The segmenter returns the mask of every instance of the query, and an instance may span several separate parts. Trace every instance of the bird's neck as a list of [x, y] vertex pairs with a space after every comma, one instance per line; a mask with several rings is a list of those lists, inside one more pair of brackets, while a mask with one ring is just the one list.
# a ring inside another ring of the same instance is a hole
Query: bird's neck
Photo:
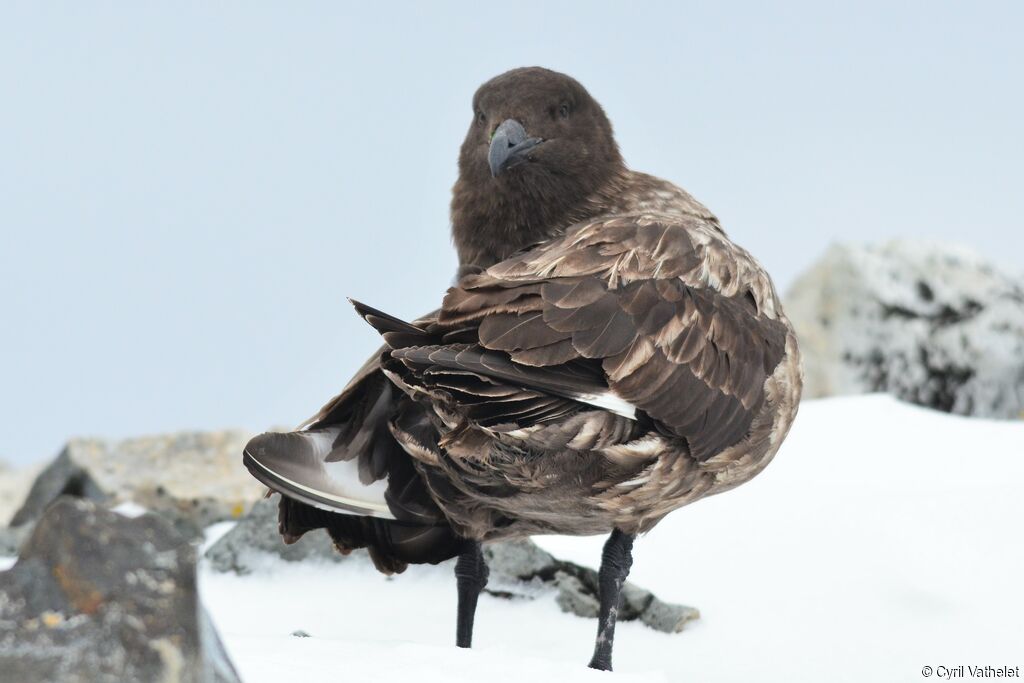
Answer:
[[562, 197], [573, 192], [556, 193], [554, 197], [519, 194], [475, 191], [460, 179], [453, 190], [452, 213], [452, 236], [459, 258], [461, 274], [488, 267], [507, 258], [521, 249], [563, 234], [567, 228], [578, 222], [609, 213], [618, 205], [634, 174], [623, 168], [608, 176], [597, 189], [589, 192], [579, 190], [573, 200], [567, 201]]

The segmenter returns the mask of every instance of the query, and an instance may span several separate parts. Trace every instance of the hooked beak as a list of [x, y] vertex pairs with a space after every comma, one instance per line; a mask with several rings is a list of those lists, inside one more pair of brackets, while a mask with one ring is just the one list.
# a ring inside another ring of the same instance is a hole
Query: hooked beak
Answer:
[[529, 151], [543, 142], [543, 138], [529, 138], [524, 128], [518, 121], [509, 118], [499, 125], [492, 137], [488, 154], [488, 160], [492, 176], [496, 177], [505, 171], [528, 160]]

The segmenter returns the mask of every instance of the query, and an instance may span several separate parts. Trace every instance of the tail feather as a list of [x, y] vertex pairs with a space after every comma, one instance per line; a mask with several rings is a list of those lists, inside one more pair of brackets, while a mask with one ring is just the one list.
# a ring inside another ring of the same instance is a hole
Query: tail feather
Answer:
[[[282, 495], [279, 507], [279, 529], [286, 543], [293, 543], [308, 531], [324, 528], [342, 553], [366, 547], [377, 568], [386, 573], [402, 572], [409, 563], [437, 563], [458, 555], [465, 544], [438, 507], [412, 459], [399, 444], [388, 425], [401, 414], [407, 422], [430, 424], [420, 407], [398, 392], [378, 368], [366, 371], [306, 429], [289, 433], [270, 433], [257, 436], [247, 444], [242, 462], [257, 479]], [[373, 316], [371, 308], [361, 311], [394, 334], [412, 335], [411, 325], [389, 322], [388, 316]]]
[[365, 485], [360, 476], [358, 459], [331, 460], [334, 442], [341, 433], [339, 427], [319, 430], [285, 433], [266, 433], [252, 439], [245, 448], [243, 462], [253, 476], [269, 487], [318, 508], [391, 519], [395, 518], [388, 507], [385, 497], [387, 482], [382, 479]]
[[362, 318], [378, 331], [390, 347], [395, 348], [426, 343], [433, 337], [427, 330], [350, 298], [349, 300]]

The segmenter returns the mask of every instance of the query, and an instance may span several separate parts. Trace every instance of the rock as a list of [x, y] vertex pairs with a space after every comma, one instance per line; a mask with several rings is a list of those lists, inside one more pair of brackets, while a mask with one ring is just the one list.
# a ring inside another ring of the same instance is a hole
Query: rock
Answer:
[[4, 528], [0, 528], [0, 557], [9, 556], [7, 557], [19, 555], [19, 548], [31, 530], [31, 525], [25, 525], [18, 527]]
[[784, 306], [796, 328], [803, 357], [805, 375], [804, 396], [808, 398], [879, 391], [890, 393], [904, 400], [948, 412], [966, 415], [1002, 418], [1024, 418], [1024, 285], [969, 251], [953, 247], [907, 241], [896, 241], [880, 246], [836, 245], [791, 287]]
[[12, 526], [22, 526], [37, 519], [51, 502], [62, 494], [115, 504], [130, 500], [169, 519], [182, 534], [190, 538], [198, 538], [205, 527], [217, 521], [239, 517], [265, 490], [240, 466], [241, 453], [249, 435], [238, 431], [187, 433], [113, 441], [93, 439], [75, 439], [69, 442], [55, 460], [39, 474], [22, 506], [11, 521]]
[[[498, 597], [531, 599], [554, 591], [556, 602], [564, 611], [595, 619], [598, 612], [597, 571], [557, 559], [528, 539], [484, 544], [484, 552], [490, 572], [487, 592]], [[289, 561], [312, 561], [330, 562], [355, 561], [370, 562], [366, 551], [356, 551], [345, 557], [335, 550], [324, 530], [309, 532], [292, 546], [284, 545], [277, 531], [277, 495], [256, 503], [237, 525], [208, 549], [204, 557], [213, 569], [245, 574], [257, 571], [266, 566], [266, 558], [274, 557]], [[628, 582], [623, 586], [623, 603], [618, 619], [626, 621], [639, 619], [652, 628], [667, 632], [679, 632], [688, 622], [700, 617], [695, 608], [664, 603], [648, 591]]]
[[32, 482], [42, 468], [42, 464], [35, 464], [19, 468], [11, 467], [0, 460], [0, 525], [6, 525], [16, 511], [24, 501]]
[[557, 561], [552, 555], [529, 540], [519, 540], [486, 544], [483, 551], [492, 577], [507, 577], [516, 581], [531, 581], [536, 577], [541, 577], [545, 580], [550, 580], [557, 567]]
[[206, 550], [205, 558], [212, 568], [219, 571], [231, 571], [241, 574], [247, 574], [265, 564], [265, 558], [269, 556], [289, 561], [299, 561], [314, 560], [326, 562], [339, 562], [366, 552], [357, 551], [347, 557], [335, 550], [332, 542], [324, 530], [317, 530], [306, 533], [294, 544], [286, 545], [279, 535], [277, 526], [278, 500], [277, 495], [257, 501], [237, 525]]
[[[598, 571], [558, 559], [528, 540], [502, 542], [485, 545], [484, 550], [491, 572], [492, 587], [506, 587], [506, 594], [517, 595], [524, 585], [535, 592], [538, 588], [554, 590], [556, 602], [563, 611], [590, 618], [597, 618], [599, 604], [598, 591]], [[696, 608], [663, 602], [647, 590], [627, 581], [622, 588], [622, 603], [618, 615], [620, 621], [640, 620], [651, 628], [665, 632], [681, 632], [688, 622], [698, 619], [700, 615]]]
[[22, 547], [22, 555], [12, 568], [0, 574], [0, 667], [4, 680], [81, 682], [162, 681], [234, 683], [239, 680], [212, 625], [199, 603], [196, 588], [195, 549], [164, 520], [150, 513], [129, 519], [83, 499], [62, 498], [48, 508]]
[[699, 611], [691, 607], [663, 602], [655, 597], [640, 615], [641, 621], [654, 630], [668, 633], [681, 632], [688, 623], [700, 617]]
[[597, 594], [590, 592], [582, 581], [574, 575], [565, 572], [557, 571], [550, 583], [556, 590], [555, 601], [562, 611], [586, 618], [597, 618], [599, 614], [600, 603]]

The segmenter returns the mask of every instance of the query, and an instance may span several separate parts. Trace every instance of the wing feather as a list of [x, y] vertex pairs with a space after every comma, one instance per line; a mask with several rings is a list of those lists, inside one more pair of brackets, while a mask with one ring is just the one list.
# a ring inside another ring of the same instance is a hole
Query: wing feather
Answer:
[[[637, 215], [616, 217], [580, 225], [562, 237], [519, 254], [465, 280], [450, 291], [438, 318], [440, 324], [479, 319], [479, 344], [486, 350], [511, 354], [499, 356], [508, 368], [492, 358], [487, 371], [513, 384], [524, 366], [541, 366], [550, 371], [584, 360], [600, 361], [603, 372], [598, 388], [590, 377], [585, 388], [560, 386], [561, 396], [602, 390], [648, 415], [665, 431], [687, 440], [695, 457], [709, 458], [745, 436], [764, 397], [764, 381], [783, 357], [787, 327], [774, 313], [778, 308], [775, 292], [757, 262], [726, 239], [718, 227], [696, 217], [672, 218]], [[541, 391], [552, 390], [537, 383], [525, 385]], [[515, 301], [520, 309], [509, 312], [508, 303]]]

